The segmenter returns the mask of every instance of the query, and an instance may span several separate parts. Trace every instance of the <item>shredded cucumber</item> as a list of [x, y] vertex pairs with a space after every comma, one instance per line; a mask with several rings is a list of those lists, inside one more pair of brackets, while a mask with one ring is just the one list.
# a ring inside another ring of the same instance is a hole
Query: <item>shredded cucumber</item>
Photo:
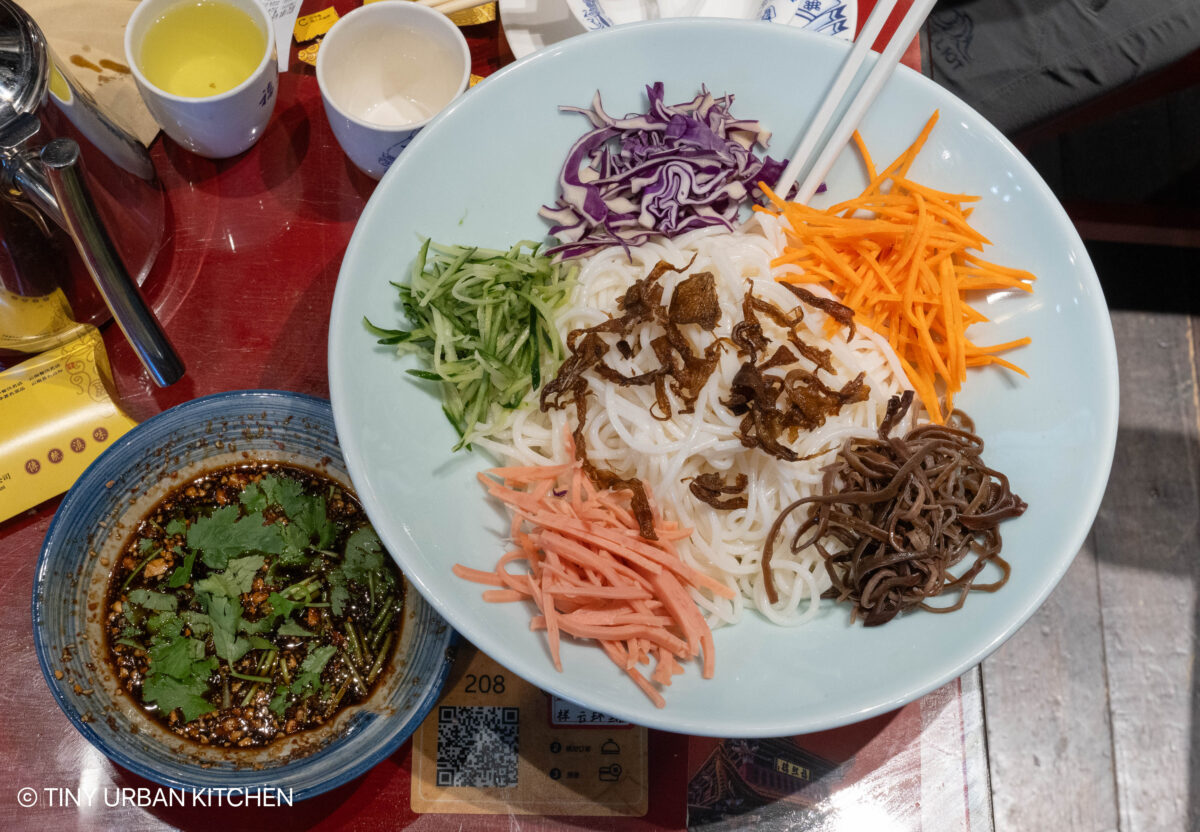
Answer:
[[521, 241], [506, 251], [437, 244], [426, 238], [411, 269], [409, 284], [394, 283], [411, 329], [383, 329], [364, 319], [365, 327], [384, 345], [395, 345], [398, 355], [417, 354], [428, 367], [406, 371], [417, 378], [440, 383], [444, 412], [460, 437], [453, 450], [467, 447], [476, 438], [495, 435], [507, 425], [513, 412], [531, 398], [528, 394], [554, 375], [564, 358], [564, 348], [552, 320], [556, 310], [569, 299], [577, 267], [552, 263], [532, 241]]

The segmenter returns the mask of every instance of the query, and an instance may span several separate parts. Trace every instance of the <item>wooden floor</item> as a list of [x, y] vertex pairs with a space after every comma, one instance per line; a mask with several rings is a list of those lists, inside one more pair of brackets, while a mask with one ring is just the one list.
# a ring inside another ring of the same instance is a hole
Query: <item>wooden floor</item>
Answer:
[[1200, 829], [1200, 690], [1194, 677], [1195, 652], [1200, 623], [1197, 589], [1200, 578], [1200, 459], [1196, 353], [1200, 329], [1200, 250], [1089, 244], [1111, 308], [1120, 364], [1120, 427], [1112, 473], [1102, 506], [1087, 542], [1058, 588], [1033, 620], [981, 667], [995, 829], [1154, 832]]

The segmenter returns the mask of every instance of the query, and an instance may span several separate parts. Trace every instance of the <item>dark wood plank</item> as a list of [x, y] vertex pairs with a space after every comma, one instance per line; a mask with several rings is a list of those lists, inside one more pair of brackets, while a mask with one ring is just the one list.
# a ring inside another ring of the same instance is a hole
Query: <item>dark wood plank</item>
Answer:
[[1163, 246], [1200, 247], [1200, 211], [1191, 208], [1138, 202], [1095, 202], [1072, 200], [1064, 205], [1080, 236], [1086, 240]]

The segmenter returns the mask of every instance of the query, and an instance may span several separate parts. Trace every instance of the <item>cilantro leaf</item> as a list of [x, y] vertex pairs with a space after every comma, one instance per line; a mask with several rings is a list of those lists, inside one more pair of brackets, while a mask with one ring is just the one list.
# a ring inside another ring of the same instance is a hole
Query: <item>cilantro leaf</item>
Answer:
[[167, 639], [156, 639], [154, 644], [148, 650], [151, 672], [156, 673], [163, 673], [181, 680], [188, 680], [193, 674], [193, 663], [204, 658], [205, 650], [204, 643], [198, 639], [183, 637], [176, 637]]
[[123, 605], [122, 616], [131, 626], [140, 628], [148, 613], [147, 609], [132, 603]]
[[331, 545], [337, 534], [337, 526], [328, 516], [326, 499], [322, 496], [311, 496], [304, 493], [302, 483], [291, 478], [269, 475], [246, 487], [240, 497], [240, 502], [250, 511], [261, 512], [269, 507], [277, 506], [286, 518], [279, 523], [282, 551], [272, 553], [281, 555], [280, 562], [288, 566], [303, 563], [308, 559], [304, 551], [310, 547], [325, 548]]
[[284, 596], [277, 592], [272, 592], [268, 598], [268, 603], [271, 607], [273, 614], [287, 618], [297, 608], [304, 606], [302, 602], [292, 600]]
[[237, 635], [242, 611], [240, 603], [223, 595], [208, 596], [208, 614], [211, 620], [214, 648], [217, 655], [231, 663], [236, 662], [250, 650], [250, 644], [248, 640]]
[[180, 615], [184, 622], [191, 630], [194, 635], [203, 635], [209, 633], [212, 628], [211, 619], [207, 614], [195, 611], [185, 610]]
[[274, 643], [258, 635], [251, 635], [249, 638], [249, 643], [252, 649], [261, 650], [276, 650], [277, 648]]
[[213, 569], [224, 569], [230, 558], [249, 552], [261, 552], [269, 554], [280, 554], [284, 545], [277, 524], [265, 525], [262, 512], [254, 512], [240, 518], [237, 505], [217, 508], [211, 515], [197, 519], [188, 530], [187, 543], [189, 547], [200, 550], [204, 563]]
[[365, 525], [354, 531], [347, 540], [345, 548], [342, 568], [346, 578], [365, 584], [368, 580], [368, 575], [380, 576], [385, 573], [384, 566], [384, 551], [379, 537], [371, 526]]
[[177, 708], [181, 709], [185, 721], [191, 721], [202, 715], [216, 710], [215, 706], [199, 695], [207, 690], [207, 683], [193, 680], [188, 682], [181, 681], [170, 676], [161, 674], [155, 674], [147, 677], [142, 687], [142, 696], [145, 701], [154, 703], [165, 713], [169, 713]]
[[223, 571], [210, 573], [209, 576], [195, 583], [195, 588], [200, 591], [236, 598], [252, 589], [255, 576], [266, 560], [260, 555], [250, 555], [227, 561], [227, 568]]
[[144, 555], [148, 554], [151, 550], [155, 548], [157, 544], [156, 541], [150, 538], [141, 538], [138, 543], [138, 550], [139, 554]]
[[240, 619], [238, 626], [240, 631], [252, 636], [254, 635], [272, 631], [275, 620], [275, 615], [267, 615], [253, 621], [249, 621], [244, 618]]
[[166, 712], [179, 708], [183, 710], [185, 720], [189, 721], [215, 708], [200, 695], [208, 691], [208, 679], [217, 668], [217, 658], [207, 655], [204, 642], [198, 639], [182, 636], [184, 622], [182, 617], [169, 612], [160, 612], [148, 620], [147, 629], [152, 635], [152, 642], [147, 651], [149, 662], [147, 675], [142, 687], [143, 701], [155, 703]]
[[282, 685], [276, 687], [276, 691], [268, 706], [270, 710], [282, 719], [286, 710], [289, 696], [289, 687]]
[[349, 591], [346, 582], [346, 578], [341, 567], [330, 570], [327, 574], [330, 586], [329, 599], [331, 612], [337, 616], [341, 616], [344, 611], [345, 605], [350, 599]]
[[130, 603], [150, 610], [163, 611], [174, 611], [177, 607], [177, 598], [172, 595], [139, 588], [132, 591], [128, 594], [127, 599]]
[[265, 563], [265, 558], [260, 555], [250, 555], [229, 561], [226, 573], [236, 584], [242, 593], [248, 592], [252, 589], [255, 576]]
[[279, 506], [287, 517], [291, 518], [302, 510], [302, 504], [309, 499], [303, 493], [303, 485], [294, 479], [268, 474], [259, 481], [248, 486], [242, 493], [241, 502], [253, 511], [260, 511], [269, 506]]
[[328, 645], [311, 650], [302, 662], [297, 676], [293, 681], [290, 689], [292, 694], [305, 695], [309, 689], [322, 690], [323, 686], [320, 680], [321, 673], [329, 660], [336, 652], [337, 648], [331, 645]]
[[298, 623], [290, 619], [284, 622], [276, 631], [278, 635], [283, 636], [311, 637], [315, 634], [307, 630]]
[[168, 581], [168, 587], [173, 588], [178, 588], [184, 586], [190, 579], [197, 553], [194, 549], [188, 551], [182, 564], [174, 569]]
[[185, 520], [180, 517], [175, 517], [165, 526], [165, 531], [167, 534], [172, 536], [184, 533], [186, 530], [187, 525]]
[[163, 611], [155, 614], [146, 621], [146, 630], [155, 638], [174, 638], [181, 635], [183, 627], [183, 620], [172, 611]]
[[241, 594], [235, 581], [222, 571], [218, 571], [209, 574], [206, 578], [194, 582], [194, 590], [229, 598], [238, 598]]
[[297, 565], [306, 563], [309, 559], [305, 551], [311, 544], [311, 535], [306, 533], [301, 527], [295, 524], [280, 525], [280, 531], [283, 542], [283, 549], [277, 562], [284, 565]]
[[393, 582], [391, 572], [385, 568], [385, 553], [378, 535], [370, 525], [355, 530], [347, 539], [342, 564], [328, 572], [330, 608], [334, 615], [342, 615], [350, 598], [347, 581], [352, 580], [365, 586], [374, 578], [385, 586], [390, 586]]
[[326, 500], [322, 495], [316, 497], [306, 497], [302, 506], [298, 507], [297, 511], [288, 515], [293, 524], [300, 529], [308, 540], [312, 541], [316, 548], [323, 549], [331, 545], [336, 536], [337, 526], [328, 516]]
[[269, 506], [269, 501], [261, 486], [257, 481], [248, 485], [242, 492], [239, 498], [242, 505], [252, 512], [261, 512]]
[[303, 494], [303, 485], [298, 481], [288, 478], [268, 477], [267, 480], [272, 480], [267, 487], [267, 492], [273, 504], [280, 506], [289, 518], [301, 511], [304, 503], [309, 499]]

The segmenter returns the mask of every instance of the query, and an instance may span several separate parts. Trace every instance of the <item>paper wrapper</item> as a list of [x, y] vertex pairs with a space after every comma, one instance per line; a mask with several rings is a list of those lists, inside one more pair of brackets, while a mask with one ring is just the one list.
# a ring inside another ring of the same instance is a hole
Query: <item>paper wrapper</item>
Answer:
[[[107, 447], [136, 424], [113, 400], [111, 372], [102, 338], [93, 326], [81, 326], [68, 330], [78, 336], [0, 373], [0, 458], [0, 522], [68, 490], [85, 468]], [[45, 310], [26, 308], [30, 322], [46, 317]]]
[[448, 16], [459, 27], [465, 26], [478, 25], [496, 20], [497, 16], [497, 3], [488, 3], [487, 4], [454, 13]]
[[143, 103], [125, 58], [123, 41], [126, 23], [137, 5], [137, 0], [22, 0], [22, 5], [42, 30], [63, 71], [68, 72], [81, 88], [91, 93], [102, 111], [148, 147], [160, 129]]
[[[493, 21], [498, 17], [497, 3], [492, 2], [450, 14], [449, 18], [458, 26], [466, 26], [477, 25]], [[364, 5], [375, 2], [379, 2], [382, 0], [363, 0]]]

